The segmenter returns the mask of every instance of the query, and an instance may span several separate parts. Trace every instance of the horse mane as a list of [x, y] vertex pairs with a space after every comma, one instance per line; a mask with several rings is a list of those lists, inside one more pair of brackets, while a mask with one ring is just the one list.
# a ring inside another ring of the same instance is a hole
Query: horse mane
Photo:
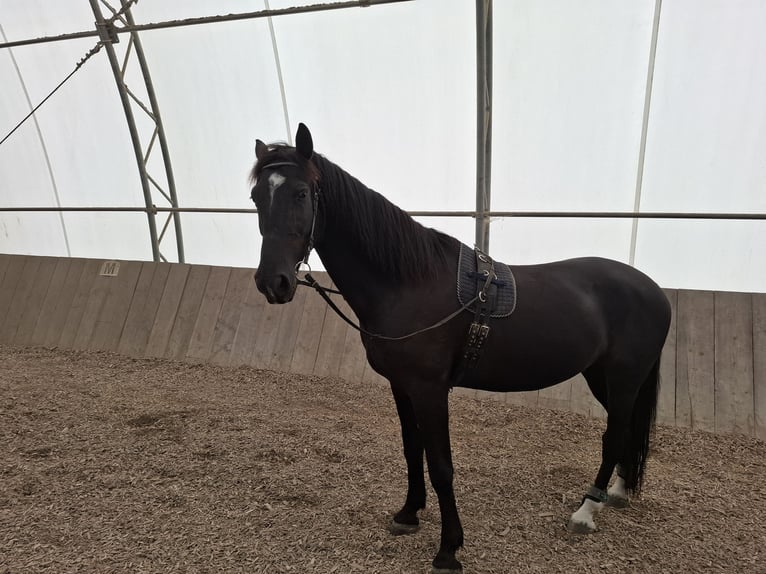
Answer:
[[453, 238], [433, 229], [425, 227], [413, 219], [410, 215], [321, 155], [314, 153], [312, 161], [319, 170], [320, 204], [324, 209], [326, 225], [346, 227], [350, 235], [350, 242], [366, 260], [387, 276], [397, 280], [418, 282], [435, 278], [447, 261], [447, 248], [457, 241]]

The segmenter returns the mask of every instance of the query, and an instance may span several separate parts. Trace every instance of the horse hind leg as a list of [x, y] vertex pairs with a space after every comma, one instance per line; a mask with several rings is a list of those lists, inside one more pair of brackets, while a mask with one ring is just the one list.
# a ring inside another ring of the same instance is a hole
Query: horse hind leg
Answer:
[[614, 494], [640, 491], [649, 447], [649, 439], [654, 424], [659, 386], [659, 356], [636, 386], [635, 369], [611, 370], [605, 379], [607, 392], [607, 427], [602, 440], [602, 462], [593, 485], [586, 494], [580, 507], [570, 518], [569, 531], [577, 533], [590, 533], [596, 529], [593, 517], [610, 500], [606, 489], [615, 467], [619, 464], [618, 480], [613, 487]]
[[[629, 506], [629, 496], [625, 477], [627, 476], [625, 469], [628, 463], [624, 460], [619, 462], [616, 467], [617, 475], [614, 482], [607, 491], [607, 505], [616, 508], [624, 508]], [[601, 363], [597, 363], [586, 370], [583, 374], [592, 393], [605, 410], [608, 410], [608, 395], [606, 383], [607, 383], [603, 367]]]
[[572, 533], [577, 534], [588, 534], [596, 531], [595, 517], [604, 507], [608, 502], [609, 498], [606, 489], [623, 450], [624, 437], [626, 432], [624, 421], [625, 410], [614, 408], [608, 413], [607, 428], [602, 437], [602, 461], [594, 483], [586, 492], [578, 509], [571, 515], [567, 529]]

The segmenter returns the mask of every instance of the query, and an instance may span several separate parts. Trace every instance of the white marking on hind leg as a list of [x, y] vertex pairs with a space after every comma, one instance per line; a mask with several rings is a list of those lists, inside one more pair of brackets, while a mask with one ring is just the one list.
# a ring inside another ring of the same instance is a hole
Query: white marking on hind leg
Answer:
[[568, 531], [579, 534], [585, 534], [594, 532], [597, 528], [593, 517], [604, 508], [604, 504], [590, 499], [586, 498], [578, 510], [572, 514], [569, 523]]
[[615, 507], [624, 507], [629, 505], [629, 497], [625, 481], [622, 477], [618, 475], [613, 484], [608, 490], [608, 497], [609, 495], [608, 505]]

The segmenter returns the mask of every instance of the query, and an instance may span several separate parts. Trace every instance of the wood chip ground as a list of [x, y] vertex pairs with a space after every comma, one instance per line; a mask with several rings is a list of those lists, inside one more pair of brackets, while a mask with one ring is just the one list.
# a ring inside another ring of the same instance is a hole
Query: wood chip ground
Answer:
[[[0, 574], [89, 572], [160, 573], [427, 573], [439, 538], [439, 517], [432, 491], [419, 533], [393, 538], [385, 527], [403, 500], [406, 478], [394, 405], [387, 388], [342, 380], [157, 360], [136, 360], [114, 354], [0, 347]], [[463, 397], [451, 397], [451, 422], [456, 494], [466, 534], [466, 546], [459, 554], [467, 573], [632, 572], [658, 573], [703, 572], [766, 573], [766, 443], [754, 439], [659, 427], [656, 433], [643, 496], [626, 510], [607, 509], [597, 518], [601, 531], [587, 537], [569, 536], [565, 523], [598, 469], [602, 423], [573, 414], [537, 410]]]

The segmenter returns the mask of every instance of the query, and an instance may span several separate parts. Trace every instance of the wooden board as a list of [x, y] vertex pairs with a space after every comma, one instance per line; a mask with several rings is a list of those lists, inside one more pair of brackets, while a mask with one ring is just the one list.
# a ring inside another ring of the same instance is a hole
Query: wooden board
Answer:
[[753, 358], [753, 329], [752, 298], [750, 294], [717, 292], [715, 296], [715, 319], [716, 323], [715, 350], [715, 418], [716, 432], [730, 432], [754, 435]]
[[59, 345], [65, 330], [68, 318], [74, 304], [74, 300], [78, 291], [79, 286], [90, 260], [82, 259], [72, 259], [69, 264], [63, 286], [55, 302], [55, 308], [47, 322], [47, 327], [44, 328], [44, 338], [42, 344], [48, 347], [54, 347]]
[[206, 361], [209, 357], [212, 346], [213, 337], [225, 294], [231, 271], [228, 267], [213, 267], [210, 272], [195, 324], [192, 332], [186, 356], [187, 359], [198, 361]]
[[245, 290], [245, 297], [233, 342], [228, 364], [235, 366], [250, 364], [253, 355], [256, 342], [259, 336], [258, 329], [260, 318], [267, 304], [265, 297], [251, 284], [250, 288]]
[[590, 390], [584, 377], [581, 374], [571, 379], [571, 399], [572, 411], [580, 413], [593, 418], [606, 419], [606, 411], [596, 399]]
[[165, 352], [165, 357], [179, 360], [185, 357], [197, 319], [207, 283], [211, 270], [210, 266], [192, 266], [189, 273], [178, 308]]
[[56, 308], [62, 296], [70, 266], [74, 260], [62, 257], [56, 259], [54, 271], [52, 275], [48, 289], [39, 309], [39, 313], [34, 327], [27, 341], [22, 343], [17, 338], [17, 344], [44, 345], [48, 328], [56, 314]]
[[97, 261], [97, 267], [91, 276], [91, 286], [84, 303], [84, 309], [82, 313], [72, 345], [73, 348], [83, 350], [89, 348], [93, 333], [96, 327], [96, 323], [109, 293], [110, 288], [115, 278], [107, 276], [100, 275], [101, 265], [104, 261]]
[[10, 308], [19, 282], [26, 263], [27, 258], [23, 256], [9, 256], [4, 275], [0, 284], [0, 326], [4, 321], [6, 316]]
[[268, 369], [271, 363], [272, 357], [276, 343], [279, 326], [284, 305], [268, 304], [259, 309], [256, 329], [257, 333], [257, 337], [253, 344], [252, 351], [248, 364], [254, 367], [262, 369]]
[[562, 383], [538, 391], [537, 405], [541, 408], [546, 408], [556, 410], [570, 410], [571, 404], [572, 381], [571, 379]]
[[171, 268], [171, 264], [165, 263], [143, 262], [134, 295], [130, 305], [121, 337], [117, 347], [118, 352], [135, 357], [143, 356], [149, 339]]
[[120, 265], [118, 276], [109, 277], [107, 296], [95, 324], [89, 348], [98, 350], [116, 351], [121, 337], [143, 263], [136, 261], [123, 261]]
[[[338, 376], [345, 347], [345, 340], [348, 325], [337, 313], [328, 308], [325, 316], [320, 343], [314, 368], [314, 374], [321, 376]], [[342, 296], [332, 295], [333, 299], [342, 311], [347, 315], [351, 313], [350, 308]], [[318, 294], [312, 293], [312, 297], [319, 298]], [[334, 289], [335, 285], [330, 283], [330, 287]]]
[[213, 336], [209, 360], [214, 363], [225, 365], [229, 364], [237, 330], [242, 316], [244, 307], [249, 291], [257, 291], [253, 279], [253, 269], [235, 268], [231, 272]]
[[6, 270], [9, 265], [11, 260], [13, 256], [1, 253], [0, 254], [0, 285], [2, 285]]
[[326, 302], [317, 297], [313, 297], [304, 305], [304, 309], [290, 367], [291, 372], [306, 374], [312, 374], [315, 366], [320, 339], [327, 310]]
[[755, 436], [762, 440], [766, 440], [766, 293], [752, 294], [753, 314], [753, 339], [754, 361], [754, 402]]
[[29, 292], [15, 335], [11, 340], [13, 344], [25, 346], [29, 344], [41, 313], [42, 308], [51, 285], [53, 275], [57, 265], [57, 258], [51, 257], [41, 257], [38, 269]]
[[283, 305], [278, 327], [274, 336], [275, 338], [271, 356], [267, 358], [267, 365], [269, 369], [285, 372], [289, 372], [296, 341], [299, 331], [303, 312], [307, 299], [310, 294], [307, 288], [299, 288], [296, 292], [293, 299], [290, 303]]
[[27, 301], [33, 289], [35, 282], [35, 277], [42, 262], [43, 258], [37, 257], [24, 257], [24, 265], [8, 308], [2, 323], [0, 323], [0, 343], [12, 343], [26, 307]]
[[713, 432], [715, 428], [715, 300], [713, 292], [703, 291], [679, 290], [677, 304], [676, 371], [676, 425]]
[[[347, 380], [356, 381], [362, 380], [367, 362], [366, 351], [363, 346], [359, 332], [347, 325], [344, 340], [343, 354], [339, 366], [339, 376]], [[346, 303], [342, 309], [348, 308], [349, 312], [348, 317], [357, 323], [356, 316], [351, 312]]]
[[665, 289], [665, 294], [668, 298], [671, 308], [671, 322], [661, 357], [660, 370], [660, 385], [657, 408], [656, 423], [671, 426], [676, 426], [676, 417], [675, 413], [676, 405], [676, 388], [675, 384], [676, 376], [676, 353], [677, 331], [677, 310], [678, 294], [677, 290]]
[[149, 335], [144, 355], [151, 357], [164, 357], [166, 353], [179, 307], [191, 269], [191, 265], [183, 264], [176, 264], [171, 267]]

